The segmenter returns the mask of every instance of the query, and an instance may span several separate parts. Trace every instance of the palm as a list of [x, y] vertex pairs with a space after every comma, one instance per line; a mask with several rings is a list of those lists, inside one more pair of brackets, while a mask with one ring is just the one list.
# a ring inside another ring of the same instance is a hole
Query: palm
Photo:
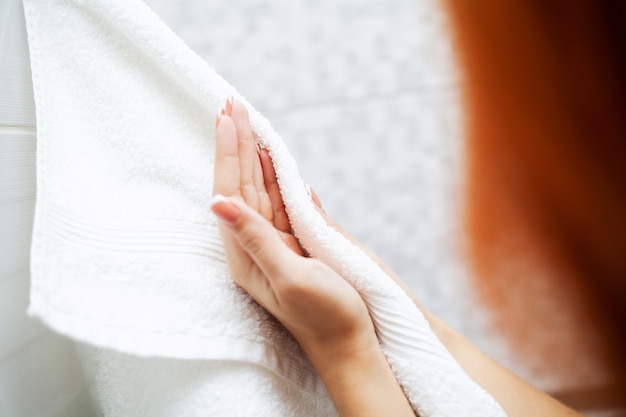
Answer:
[[[373, 335], [373, 327], [363, 300], [350, 284], [328, 266], [314, 259], [309, 258], [293, 234], [282, 198], [271, 158], [266, 150], [259, 150], [249, 124], [247, 112], [242, 104], [237, 102], [227, 105], [225, 116], [219, 121], [216, 137], [216, 155], [214, 192], [242, 201], [270, 224], [283, 243], [291, 250], [282, 255], [278, 247], [271, 257], [273, 263], [281, 263], [280, 267], [285, 273], [269, 274], [223, 224], [220, 228], [230, 272], [234, 280], [287, 327], [309, 354], [311, 347], [325, 345], [340, 346], [342, 340], [353, 340], [350, 336], [356, 334]], [[260, 245], [260, 242], [246, 242], [246, 246]]]

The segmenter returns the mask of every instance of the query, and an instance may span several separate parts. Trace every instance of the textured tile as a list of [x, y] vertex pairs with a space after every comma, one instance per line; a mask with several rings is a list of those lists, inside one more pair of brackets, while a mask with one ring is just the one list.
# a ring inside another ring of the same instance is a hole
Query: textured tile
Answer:
[[88, 398], [88, 394], [85, 390], [86, 383], [82, 376], [78, 360], [71, 341], [61, 338], [49, 332], [46, 336], [40, 338], [9, 357], [2, 358], [0, 365], [0, 416], [4, 417], [25, 416], [61, 416], [65, 417], [92, 416], [96, 415], [90, 408], [88, 403], [79, 409], [73, 405], [84, 404]]
[[0, 329], [2, 329], [2, 338], [0, 341], [0, 364], [7, 361], [34, 340], [48, 333], [39, 321], [27, 316], [26, 311], [28, 304], [29, 276], [28, 270], [26, 269], [10, 276], [5, 276], [0, 282]]
[[215, 2], [186, 0], [174, 3], [161, 0], [151, 0], [147, 2], [183, 40], [234, 85], [260, 110], [266, 113], [333, 100], [364, 99], [376, 95], [397, 93], [419, 88], [448, 86], [454, 83], [449, 42], [443, 34], [443, 19], [433, 1], [394, 0], [340, 1], [326, 0], [299, 3], [282, 0]]
[[0, 270], [0, 283], [6, 277], [28, 268], [31, 238], [33, 223], [36, 185], [35, 164], [36, 139], [35, 134], [30, 132], [10, 131], [0, 128], [0, 237], [0, 257], [2, 264]]
[[35, 126], [35, 111], [28, 50], [22, 6], [20, 0], [6, 0], [0, 3], [0, 126]]

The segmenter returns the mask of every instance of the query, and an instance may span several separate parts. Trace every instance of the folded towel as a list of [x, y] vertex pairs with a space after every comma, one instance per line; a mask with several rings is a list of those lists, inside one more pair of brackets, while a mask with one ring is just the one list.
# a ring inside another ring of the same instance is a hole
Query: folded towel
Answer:
[[129, 354], [173, 358], [231, 360], [257, 364], [288, 379], [313, 395], [326, 396], [323, 384], [291, 335], [229, 279], [215, 219], [207, 209], [211, 192], [215, 110], [232, 94], [247, 105], [254, 131], [273, 157], [283, 196], [295, 233], [309, 253], [334, 267], [361, 293], [367, 304], [379, 334], [382, 347], [407, 396], [421, 416], [505, 415], [494, 399], [468, 377], [432, 332], [425, 318], [402, 289], [365, 254], [325, 223], [310, 201], [295, 164], [283, 142], [265, 119], [167, 28], [140, 0], [25, 0], [25, 4], [37, 114], [37, 199], [31, 261], [32, 279], [30, 312], [57, 331], [93, 345], [115, 349]]
[[98, 417], [221, 417], [244, 416], [273, 417], [295, 417], [310, 416], [339, 417], [329, 396], [303, 389], [284, 377], [261, 366], [248, 362], [204, 359], [186, 360], [159, 357], [143, 357], [101, 348], [82, 345], [80, 349], [83, 367], [89, 377], [91, 389], [102, 412]]

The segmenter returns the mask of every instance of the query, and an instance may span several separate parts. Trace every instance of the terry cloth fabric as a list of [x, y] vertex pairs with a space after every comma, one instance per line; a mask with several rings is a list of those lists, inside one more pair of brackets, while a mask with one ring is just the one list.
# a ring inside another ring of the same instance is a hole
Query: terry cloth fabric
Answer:
[[82, 364], [89, 378], [91, 390], [101, 412], [97, 417], [230, 417], [234, 416], [297, 417], [312, 416], [339, 417], [329, 397], [302, 388], [280, 375], [264, 367], [250, 362], [200, 359], [189, 360], [155, 357], [142, 357], [102, 348], [80, 345]]
[[[214, 122], [216, 109], [232, 94], [247, 105], [254, 131], [273, 157], [283, 197], [296, 235], [310, 254], [339, 271], [362, 295], [370, 310], [385, 354], [412, 405], [421, 416], [505, 416], [496, 401], [468, 377], [432, 332], [425, 318], [402, 289], [365, 254], [325, 223], [310, 201], [293, 159], [272, 126], [163, 24], [140, 0], [25, 0], [25, 6], [37, 116], [37, 198], [31, 260], [32, 281], [29, 311], [59, 332], [89, 344], [141, 356], [245, 362], [258, 365], [293, 382], [301, 389], [322, 397], [327, 396], [322, 383], [296, 342], [279, 324], [231, 281], [226, 269], [215, 218], [209, 213], [214, 153]], [[236, 393], [237, 387], [224, 388], [225, 395]]]

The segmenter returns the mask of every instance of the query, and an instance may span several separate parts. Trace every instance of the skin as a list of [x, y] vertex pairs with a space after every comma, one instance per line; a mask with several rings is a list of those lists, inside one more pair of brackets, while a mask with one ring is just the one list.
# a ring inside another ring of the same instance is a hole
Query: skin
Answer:
[[[324, 382], [341, 417], [363, 416], [415, 416], [380, 348], [366, 305], [354, 288], [326, 264], [307, 256], [291, 232], [291, 228], [280, 193], [272, 162], [267, 152], [257, 147], [245, 107], [242, 103], [228, 101], [216, 121], [216, 154], [212, 211], [220, 220], [220, 230], [226, 254], [229, 271], [234, 280], [288, 329], [305, 351]], [[313, 200], [329, 223], [366, 251], [382, 268], [402, 286], [426, 316], [434, 332], [468, 374], [497, 400], [509, 416], [574, 416], [578, 414], [526, 383], [481, 352], [459, 334], [425, 309], [406, 285], [391, 269], [326, 216], [316, 195], [312, 193]]]

